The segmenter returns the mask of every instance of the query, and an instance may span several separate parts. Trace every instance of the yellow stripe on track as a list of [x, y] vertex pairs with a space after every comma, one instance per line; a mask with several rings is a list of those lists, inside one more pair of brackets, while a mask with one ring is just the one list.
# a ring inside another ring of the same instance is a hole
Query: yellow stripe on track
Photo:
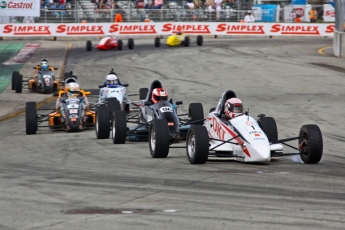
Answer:
[[320, 48], [318, 51], [319, 54], [330, 57], [335, 57], [324, 53], [324, 49], [325, 50], [329, 48], [332, 48], [334, 46], [327, 46], [329, 47]]

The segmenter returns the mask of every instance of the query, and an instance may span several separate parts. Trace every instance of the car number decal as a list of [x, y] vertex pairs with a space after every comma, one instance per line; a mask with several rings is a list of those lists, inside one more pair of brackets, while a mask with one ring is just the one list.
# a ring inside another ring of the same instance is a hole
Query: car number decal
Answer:
[[161, 107], [160, 110], [162, 113], [167, 112], [173, 112], [172, 108], [170, 107]]

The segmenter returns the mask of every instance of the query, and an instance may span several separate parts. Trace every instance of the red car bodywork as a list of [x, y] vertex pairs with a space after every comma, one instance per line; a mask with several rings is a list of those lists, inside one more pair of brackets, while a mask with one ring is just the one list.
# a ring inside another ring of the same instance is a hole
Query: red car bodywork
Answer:
[[99, 43], [96, 47], [97, 49], [102, 50], [107, 50], [111, 49], [116, 48], [118, 47], [117, 38], [113, 37], [104, 37], [106, 38], [102, 38]]

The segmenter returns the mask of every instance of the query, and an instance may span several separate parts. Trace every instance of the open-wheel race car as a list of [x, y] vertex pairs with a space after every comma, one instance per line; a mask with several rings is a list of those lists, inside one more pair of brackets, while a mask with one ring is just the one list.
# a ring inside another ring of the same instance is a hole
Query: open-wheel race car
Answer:
[[[98, 45], [95, 46], [96, 49], [105, 51], [106, 50], [113, 50], [111, 49], [117, 50], [115, 49], [122, 50], [123, 48], [123, 41], [120, 39], [118, 39], [114, 36], [110, 34], [100, 40], [98, 44]], [[129, 49], [134, 49], [134, 42], [133, 38], [129, 38], [128, 41], [127, 45]], [[87, 51], [91, 51], [93, 47], [92, 42], [89, 40], [87, 40], [86, 43], [86, 49]]]
[[[224, 112], [227, 100], [237, 97], [233, 91], [229, 90], [223, 94], [216, 109], [211, 109], [207, 117], [203, 126], [191, 126], [188, 132], [186, 140], [186, 150], [188, 159], [191, 164], [203, 164], [207, 161], [209, 156], [216, 157], [228, 157], [240, 162], [264, 162], [271, 161], [271, 157], [278, 157], [294, 155], [300, 155], [302, 161], [306, 164], [316, 164], [321, 160], [323, 153], [323, 143], [322, 134], [319, 127], [314, 124], [302, 126], [298, 136], [279, 140], [276, 121], [273, 117], [267, 117], [263, 114], [258, 115], [259, 119], [256, 120], [250, 116], [248, 111], [239, 113], [231, 119]], [[294, 153], [283, 153], [283, 145], [287, 146], [298, 151]], [[294, 140], [298, 140], [298, 146], [296, 147], [286, 143]], [[161, 133], [156, 134], [161, 136]]]
[[[68, 96], [64, 95], [64, 90], [60, 90], [58, 99], [60, 104], [56, 110], [49, 109], [45, 109], [37, 108], [36, 102], [27, 102], [25, 111], [26, 113], [26, 134], [36, 134], [38, 127], [47, 127], [52, 130], [78, 131], [82, 131], [84, 129], [88, 127], [94, 127], [95, 123], [95, 117], [94, 106], [88, 103], [86, 96], [90, 94], [90, 92], [86, 92], [82, 90], [78, 91], [78, 95], [72, 95]], [[38, 113], [38, 111], [44, 111], [49, 110], [49, 113]], [[46, 126], [46, 122], [48, 123]]]
[[[171, 47], [179, 46], [183, 46], [187, 47], [190, 45], [191, 41], [190, 37], [186, 35], [185, 34], [184, 32], [180, 31], [173, 31], [175, 32], [166, 39], [166, 44]], [[203, 44], [203, 38], [201, 35], [197, 35], [196, 39], [196, 43], [198, 46], [202, 46]], [[160, 47], [161, 45], [161, 38], [157, 36], [154, 40], [154, 46], [156, 47]]]
[[[168, 96], [166, 92], [163, 88], [161, 82], [156, 80], [152, 82], [150, 89], [146, 88], [141, 88], [139, 91], [139, 97], [140, 101], [139, 108], [139, 113], [136, 114], [127, 118], [123, 111], [114, 111], [112, 123], [103, 122], [110, 116], [109, 111], [104, 107], [103, 111], [98, 111], [96, 122], [96, 129], [99, 133], [103, 133], [109, 137], [110, 130], [112, 134], [112, 139], [114, 144], [122, 143], [126, 142], [127, 136], [129, 141], [149, 141], [151, 148], [151, 155], [155, 158], [166, 157], [169, 152], [163, 151], [159, 147], [175, 143], [185, 138], [190, 125], [193, 124], [202, 124], [204, 119], [202, 104], [198, 103], [191, 103], [189, 106], [189, 110], [188, 114], [177, 114], [177, 107], [182, 104], [182, 101], [177, 101], [173, 103], [172, 99], [168, 100]], [[165, 135], [155, 136], [156, 130], [160, 130], [156, 132], [165, 132]], [[127, 123], [134, 124], [136, 125], [127, 128]], [[183, 116], [189, 116], [185, 119], [181, 118]], [[154, 146], [158, 143], [158, 147]], [[156, 94], [158, 90], [158, 96]]]
[[52, 70], [57, 70], [57, 68], [53, 68], [42, 70], [44, 69], [40, 69], [40, 65], [32, 68], [35, 69], [35, 73], [33, 74], [37, 76], [29, 77], [22, 77], [24, 76], [18, 72], [20, 71], [13, 71], [12, 74], [12, 82], [11, 87], [13, 91], [14, 89], [16, 93], [22, 93], [22, 88], [26, 88], [31, 91], [35, 91], [41, 93], [53, 93], [54, 91], [58, 91], [60, 88], [60, 84], [55, 78], [54, 71]]

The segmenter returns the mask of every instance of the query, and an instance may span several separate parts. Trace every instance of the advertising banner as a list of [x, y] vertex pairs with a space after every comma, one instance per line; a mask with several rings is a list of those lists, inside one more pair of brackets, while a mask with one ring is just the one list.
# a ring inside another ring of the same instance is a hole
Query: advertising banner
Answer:
[[335, 22], [335, 8], [330, 4], [324, 4], [323, 7], [323, 18], [324, 22]]
[[293, 22], [295, 17], [297, 16], [300, 17], [302, 22], [310, 22], [310, 20], [309, 13], [312, 7], [310, 6], [312, 5], [288, 5], [284, 6], [284, 22]]
[[45, 24], [41, 23], [25, 24], [0, 24], [0, 37], [13, 36], [63, 36], [67, 37], [78, 36], [103, 36], [110, 33], [116, 36], [127, 35], [125, 36], [169, 35], [177, 31], [182, 31], [188, 35], [216, 35], [267, 36], [333, 36], [334, 24], [329, 24], [325, 23], [319, 24], [291, 23], [218, 23], [214, 22], [204, 23], [203, 22], [197, 23], [175, 23], [167, 22], [165, 23], [92, 23], [88, 24], [80, 23], [63, 23]]
[[3, 16], [28, 16], [39, 17], [40, 15], [40, 0], [0, 0], [0, 15]]

